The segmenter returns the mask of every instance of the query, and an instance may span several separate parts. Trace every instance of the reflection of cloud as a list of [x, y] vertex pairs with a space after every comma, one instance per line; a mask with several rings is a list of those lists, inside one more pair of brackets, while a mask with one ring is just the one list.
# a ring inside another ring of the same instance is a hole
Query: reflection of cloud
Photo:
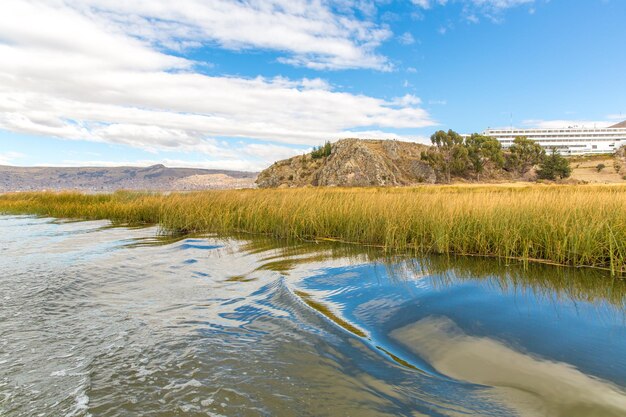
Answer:
[[405, 346], [427, 360], [439, 371], [454, 378], [472, 383], [493, 387], [493, 392], [522, 416], [571, 417], [587, 417], [592, 416], [617, 417], [626, 415], [626, 394], [609, 383], [584, 374], [570, 365], [558, 362], [551, 362], [518, 352], [500, 342], [486, 338], [467, 336], [448, 318], [428, 318], [393, 331], [391, 336]]

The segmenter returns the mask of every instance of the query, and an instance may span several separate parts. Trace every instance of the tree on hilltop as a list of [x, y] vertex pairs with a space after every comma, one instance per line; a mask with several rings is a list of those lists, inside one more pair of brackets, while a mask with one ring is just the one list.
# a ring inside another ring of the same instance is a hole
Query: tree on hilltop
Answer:
[[520, 136], [515, 138], [509, 150], [508, 158], [507, 158], [505, 166], [508, 171], [513, 171], [522, 175], [529, 171], [534, 166], [542, 162], [545, 156], [545, 150], [538, 144], [534, 141], [524, 136]]
[[428, 162], [434, 170], [444, 174], [447, 182], [451, 182], [451, 176], [454, 175], [464, 176], [471, 164], [468, 149], [465, 147], [463, 137], [453, 130], [444, 131], [440, 130], [431, 135], [431, 141], [435, 148], [422, 153], [421, 158]]
[[504, 156], [501, 144], [497, 139], [479, 134], [475, 133], [465, 139], [465, 145], [468, 150], [468, 155], [474, 171], [477, 175], [477, 176], [480, 181], [480, 176], [484, 171], [486, 165], [491, 162], [495, 168], [501, 169], [504, 165]]
[[311, 155], [313, 159], [317, 159], [325, 157], [330, 156], [330, 155], [332, 151], [332, 146], [330, 142], [328, 141], [327, 140], [323, 146], [315, 147], [311, 153]]

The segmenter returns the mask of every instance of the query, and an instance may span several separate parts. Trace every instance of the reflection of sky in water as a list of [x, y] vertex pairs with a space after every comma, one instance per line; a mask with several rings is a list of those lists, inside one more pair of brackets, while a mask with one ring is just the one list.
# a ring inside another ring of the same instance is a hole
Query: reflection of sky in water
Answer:
[[[405, 275], [399, 280], [397, 276], [388, 276], [389, 270], [379, 265], [364, 264], [355, 266], [323, 269], [321, 274], [306, 278], [299, 284], [336, 309], [351, 322], [370, 330], [374, 337], [390, 343], [386, 336], [396, 329], [430, 316], [447, 317], [467, 332], [475, 336], [494, 337], [518, 349], [572, 364], [584, 371], [602, 378], [608, 378], [626, 387], [626, 331], [624, 311], [601, 302], [595, 304], [559, 297], [537, 296], [531, 292], [512, 288], [502, 290], [492, 281], [460, 280], [442, 284], [439, 275], [425, 276]], [[340, 282], [332, 280], [337, 275], [344, 277]], [[607, 356], [613, 359], [608, 367]]]
[[24, 216], [0, 218], [0, 267], [5, 273], [0, 279], [0, 414], [19, 415], [36, 411], [52, 414], [126, 415], [140, 413], [165, 416], [177, 413], [208, 415], [418, 415], [443, 416], [476, 415], [576, 415], [572, 409], [592, 415], [625, 415], [623, 388], [626, 384], [626, 328], [624, 324], [624, 284], [598, 272], [530, 265], [528, 270], [492, 260], [432, 258], [421, 260], [385, 258], [374, 250], [331, 244], [288, 244], [262, 238], [189, 236], [157, 237], [157, 228], [110, 228], [107, 222], [61, 222]]

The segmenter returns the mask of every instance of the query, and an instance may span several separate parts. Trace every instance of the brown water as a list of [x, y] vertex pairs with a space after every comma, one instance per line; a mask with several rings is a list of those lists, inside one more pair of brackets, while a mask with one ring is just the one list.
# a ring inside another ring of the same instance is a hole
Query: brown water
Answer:
[[0, 216], [0, 416], [383, 416], [626, 416], [626, 283], [599, 272], [532, 265], [527, 268], [485, 259], [385, 258], [380, 252], [341, 245], [289, 243], [249, 237], [227, 238], [205, 236], [158, 238], [158, 229], [112, 227], [106, 222], [65, 222], [39, 218]]

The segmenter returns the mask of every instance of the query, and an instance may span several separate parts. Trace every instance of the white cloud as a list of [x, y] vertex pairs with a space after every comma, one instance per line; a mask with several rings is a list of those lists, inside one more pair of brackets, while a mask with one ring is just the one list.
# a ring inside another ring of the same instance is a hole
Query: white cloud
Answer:
[[[215, 1], [210, 4], [187, 0], [174, 3], [165, 1], [33, 0], [2, 0], [0, 12], [0, 129], [30, 134], [122, 144], [153, 151], [197, 152], [226, 160], [240, 158], [240, 149], [224, 146], [216, 137], [237, 137], [310, 146], [341, 137], [344, 132], [356, 129], [419, 128], [435, 124], [416, 97], [398, 101], [336, 91], [323, 79], [247, 78], [204, 75], [195, 71], [196, 63], [160, 50], [162, 44], [206, 38], [230, 48], [263, 47], [285, 50], [290, 59], [302, 60], [303, 65], [367, 66], [380, 67], [370, 49], [386, 35], [361, 22], [330, 14], [325, 2], [250, 1], [245, 3], [253, 11], [232, 8], [244, 7], [244, 3]], [[260, 33], [267, 24], [281, 26], [274, 45], [264, 34], [255, 42], [243, 32]], [[249, 20], [238, 22], [224, 15], [237, 13]], [[215, 19], [227, 21], [223, 28], [210, 28]]]
[[429, 0], [411, 0], [411, 4], [412, 3], [417, 6], [425, 9], [429, 9], [431, 6], [431, 1]]
[[[60, 164], [55, 162], [54, 166], [102, 166], [106, 167], [121, 166], [149, 166], [157, 164], [163, 164], [169, 167], [177, 167], [250, 171], [259, 171], [267, 167], [271, 162], [287, 158], [310, 151], [310, 147], [300, 149], [272, 144], [240, 143], [234, 145], [222, 143], [223, 149], [216, 159], [211, 158], [187, 159], [163, 158], [145, 159], [129, 161], [124, 159], [114, 160], [87, 160], [65, 159]], [[0, 162], [3, 157], [0, 153]]]
[[439, 5], [440, 6], [448, 4], [448, 0], [411, 0], [411, 3], [421, 8], [425, 9], [429, 9], [435, 6]]
[[114, 30], [168, 49], [183, 49], [204, 44], [216, 44], [223, 48], [237, 50], [254, 48], [281, 51], [288, 55], [281, 58], [282, 62], [316, 68], [331, 69], [354, 68], [371, 68], [388, 71], [391, 67], [386, 58], [375, 53], [375, 48], [392, 35], [389, 30], [368, 20], [356, 19], [354, 11], [371, 12], [375, 6], [366, 2], [347, 2], [343, 0], [252, 0], [246, 1], [214, 0], [210, 1], [196, 0], [160, 0], [142, 1], [120, 0], [65, 0], [71, 7], [109, 30]]
[[[461, 4], [463, 9], [463, 14], [468, 22], [477, 23], [479, 20], [477, 13], [481, 14], [489, 19], [493, 21], [500, 21], [500, 16], [503, 11], [512, 8], [524, 5], [531, 5], [535, 3], [535, 0], [411, 0], [411, 2], [419, 8], [427, 10], [437, 6], [444, 6], [448, 4]], [[533, 13], [535, 9], [531, 7], [530, 12]]]
[[438, 5], [443, 6], [449, 3], [463, 3], [467, 5], [485, 9], [497, 10], [501, 10], [535, 2], [535, 0], [410, 0], [413, 4], [424, 9], [428, 9]]
[[401, 44], [406, 45], [410, 45], [415, 43], [415, 39], [414, 38], [410, 32], [406, 32], [404, 33], [398, 37], [398, 40]]
[[392, 103], [398, 106], [404, 107], [405, 106], [416, 106], [420, 104], [421, 104], [421, 99], [411, 94], [407, 94], [403, 96], [392, 99]]
[[25, 155], [21, 153], [17, 152], [9, 151], [7, 152], [1, 152], [0, 155], [0, 165], [8, 165], [12, 163], [17, 159], [23, 158]]
[[207, 160], [193, 161], [177, 159], [154, 159], [152, 160], [147, 159], [143, 160], [134, 160], [130, 161], [124, 160], [87, 160], [66, 160], [59, 164], [49, 165], [51, 164], [42, 164], [37, 166], [91, 167], [117, 167], [121, 166], [140, 167], [146, 167], [158, 164], [162, 164], [168, 167], [212, 169], [238, 171], [257, 172], [267, 167], [267, 164], [254, 163], [243, 159], [237, 159]]
[[473, 23], [477, 23], [479, 20], [475, 13], [480, 13], [490, 20], [497, 23], [502, 21], [502, 14], [504, 10], [525, 5], [531, 5], [535, 3], [535, 0], [465, 0], [464, 13], [467, 20]]
[[609, 121], [603, 120], [598, 121], [588, 120], [525, 120], [521, 123], [526, 127], [539, 128], [560, 128], [575, 127], [586, 128], [599, 127], [597, 128], [607, 127], [615, 123]]
[[610, 114], [606, 116], [607, 119], [620, 122], [626, 120], [626, 115], [625, 115], [621, 113], [619, 114]]
[[430, 144], [430, 138], [422, 136], [406, 135], [401, 135], [393, 133], [376, 130], [370, 130], [368, 131], [343, 131], [340, 137], [345, 138], [373, 139], [393, 140], [397, 140], [409, 142], [413, 142], [426, 144]]
[[534, 3], [535, 0], [467, 0], [465, 1], [480, 7], [484, 7], [496, 9], [503, 9], [510, 8], [526, 4]]
[[439, 5], [446, 5], [448, 2], [448, 0], [411, 0], [411, 2], [415, 5], [424, 9], [429, 9], [434, 6]]

